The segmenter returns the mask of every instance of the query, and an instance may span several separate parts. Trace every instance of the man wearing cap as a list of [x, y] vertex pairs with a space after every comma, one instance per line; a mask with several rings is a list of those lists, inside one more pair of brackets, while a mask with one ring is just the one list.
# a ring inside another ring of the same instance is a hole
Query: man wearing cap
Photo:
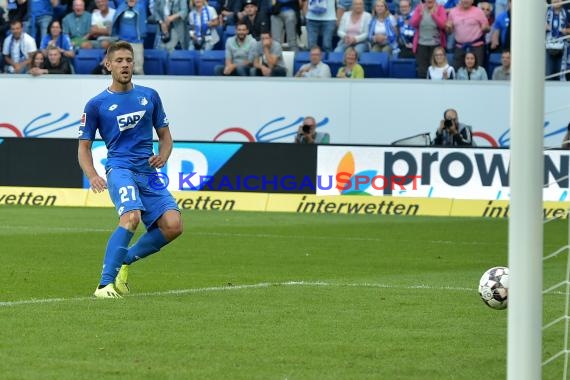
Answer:
[[243, 20], [247, 27], [251, 35], [255, 40], [259, 41], [262, 33], [269, 32], [270, 28], [269, 22], [269, 18], [265, 12], [259, 12], [257, 0], [244, 0], [244, 5], [243, 12], [244, 16], [242, 20]]

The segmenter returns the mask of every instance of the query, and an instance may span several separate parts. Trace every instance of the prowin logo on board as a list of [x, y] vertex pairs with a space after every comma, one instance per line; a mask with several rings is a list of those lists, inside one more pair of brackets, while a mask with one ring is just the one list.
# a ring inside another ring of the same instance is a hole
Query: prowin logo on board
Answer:
[[135, 128], [138, 123], [144, 116], [147, 110], [142, 111], [134, 112], [133, 113], [125, 114], [117, 116], [117, 121], [119, 128], [121, 132], [130, 129]]

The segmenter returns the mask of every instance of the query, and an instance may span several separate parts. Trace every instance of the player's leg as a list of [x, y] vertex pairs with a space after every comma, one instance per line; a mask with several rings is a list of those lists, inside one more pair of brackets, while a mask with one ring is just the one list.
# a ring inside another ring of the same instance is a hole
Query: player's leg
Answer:
[[123, 261], [123, 264], [115, 281], [115, 286], [122, 294], [129, 293], [128, 280], [128, 266], [134, 262], [149, 256], [159, 251], [164, 246], [179, 236], [183, 232], [181, 215], [175, 200], [169, 192], [165, 189], [154, 189], [148, 185], [147, 180], [140, 181], [140, 178], [138, 182], [140, 193], [140, 197], [145, 209], [141, 216], [147, 230], [128, 251]]
[[[113, 169], [107, 175], [108, 187], [110, 196], [120, 216], [118, 226], [109, 238], [105, 254], [103, 268], [99, 285], [95, 293], [95, 297], [108, 298], [109, 284], [112, 289], [116, 277], [128, 251], [128, 245], [137, 227], [141, 220], [141, 211], [144, 207], [140, 199], [138, 188], [132, 174], [129, 170], [121, 169]], [[107, 292], [102, 290], [107, 288]]]

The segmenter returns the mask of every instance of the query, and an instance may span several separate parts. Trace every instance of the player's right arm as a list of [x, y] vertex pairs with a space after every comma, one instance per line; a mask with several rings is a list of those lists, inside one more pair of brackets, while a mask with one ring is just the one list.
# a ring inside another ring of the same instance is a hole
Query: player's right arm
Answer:
[[91, 189], [96, 193], [102, 192], [107, 189], [107, 185], [106, 181], [102, 177], [98, 175], [96, 171], [93, 163], [92, 150], [92, 141], [88, 140], [79, 140], [78, 153], [78, 158], [79, 164], [84, 173], [89, 180]]
[[96, 193], [104, 191], [107, 187], [106, 180], [99, 176], [94, 166], [92, 151], [92, 143], [95, 137], [95, 133], [98, 127], [98, 117], [97, 106], [91, 101], [85, 106], [85, 111], [82, 116], [79, 128], [78, 162], [85, 175], [89, 180], [91, 189]]

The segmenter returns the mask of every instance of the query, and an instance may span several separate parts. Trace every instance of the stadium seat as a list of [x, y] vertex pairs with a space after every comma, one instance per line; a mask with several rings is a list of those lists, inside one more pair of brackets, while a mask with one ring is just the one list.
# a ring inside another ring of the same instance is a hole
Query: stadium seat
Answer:
[[233, 25], [227, 25], [223, 33], [223, 37], [222, 37], [224, 49], [225, 49], [225, 46], [227, 39], [236, 35], [236, 27]]
[[166, 75], [166, 64], [168, 56], [168, 52], [166, 50], [158, 49], [144, 49], [144, 73], [147, 75]]
[[[293, 66], [293, 76], [294, 76], [302, 65], [307, 63], [310, 62], [310, 51], [297, 51], [296, 53], [295, 51], [295, 56]], [[323, 61], [324, 61], [326, 57], [326, 53], [323, 52], [321, 56]]]
[[197, 51], [181, 50], [175, 50], [170, 53], [167, 62], [167, 73], [170, 75], [196, 75], [196, 69], [198, 58], [199, 53]]
[[365, 74], [366, 78], [384, 78], [389, 77], [389, 57], [388, 53], [382, 52], [366, 52], [361, 55], [359, 59], [359, 64], [363, 67]]
[[213, 76], [215, 66], [225, 64], [225, 50], [212, 50], [210, 51], [205, 51], [198, 55], [198, 74], [201, 76]]
[[501, 60], [501, 53], [493, 53], [489, 55], [487, 67], [486, 68], [489, 80], [492, 79], [492, 75], [495, 68], [500, 66], [502, 65]]
[[224, 35], [224, 31], [222, 26], [221, 26], [216, 27], [216, 28], [219, 38], [218, 42], [214, 45], [213, 50], [225, 50], [225, 40], [223, 39]]
[[75, 74], [91, 74], [92, 72], [102, 60], [104, 55], [104, 49], [79, 49], [76, 55], [73, 60], [73, 65], [75, 68]]
[[294, 62], [295, 52], [291, 51], [283, 51], [282, 54], [283, 54], [283, 58], [287, 72], [287, 77], [291, 77], [295, 74], [293, 73], [294, 67], [293, 69]]
[[339, 69], [343, 66], [344, 62], [344, 53], [342, 52], [330, 52], [327, 57], [327, 58], [324, 62], [329, 65], [332, 77], [336, 77], [337, 74]]
[[147, 28], [146, 35], [143, 42], [144, 48], [145, 49], [154, 49], [155, 44], [156, 36], [158, 32], [158, 24], [154, 23], [147, 23]]
[[391, 78], [407, 78], [411, 79], [417, 77], [416, 62], [415, 58], [399, 58], [395, 59], [390, 59], [390, 68], [389, 70]]

